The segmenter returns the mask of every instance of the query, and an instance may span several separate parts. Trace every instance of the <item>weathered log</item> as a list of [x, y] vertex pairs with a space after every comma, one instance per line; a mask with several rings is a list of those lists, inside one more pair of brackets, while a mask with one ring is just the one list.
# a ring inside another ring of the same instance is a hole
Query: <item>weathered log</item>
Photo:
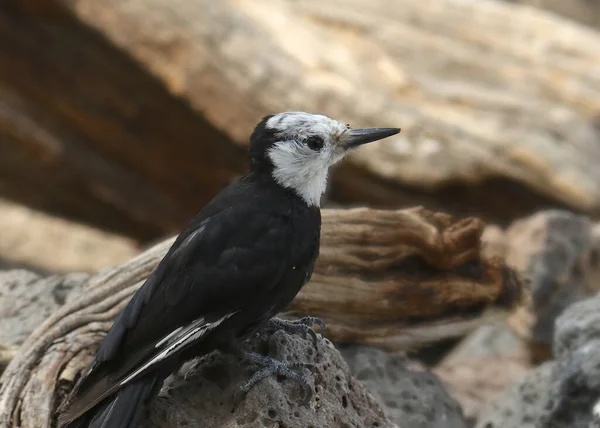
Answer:
[[[323, 211], [323, 236], [322, 249], [313, 279], [296, 298], [287, 314], [309, 314], [322, 317], [328, 325], [328, 335], [333, 341], [375, 344], [391, 350], [404, 349], [462, 335], [487, 321], [486, 314], [504, 312], [518, 304], [525, 292], [512, 271], [504, 266], [500, 260], [491, 260], [483, 255], [480, 246], [483, 227], [479, 220], [471, 218], [456, 221], [447, 215], [419, 208], [398, 211], [384, 211], [365, 209]], [[0, 425], [10, 427], [27, 420], [31, 426], [46, 427], [56, 400], [55, 392], [70, 386], [77, 374], [90, 360], [100, 340], [128, 299], [157, 264], [174, 239], [169, 239], [153, 247], [127, 263], [82, 279], [83, 292], [60, 308], [29, 336], [0, 379]]]
[[177, 229], [229, 180], [244, 169], [244, 147], [253, 124], [266, 112], [295, 109], [323, 112], [356, 125], [402, 126], [401, 135], [358, 151], [333, 175], [331, 197], [343, 202], [365, 202], [382, 207], [420, 204], [454, 213], [481, 213], [485, 218], [503, 223], [547, 206], [563, 206], [597, 215], [600, 211], [600, 149], [595, 117], [600, 109], [600, 76], [589, 72], [600, 64], [600, 37], [593, 32], [535, 9], [486, 0], [476, 2], [395, 0], [391, 2], [353, 0], [317, 1], [251, 0], [217, 2], [206, 0], [27, 0], [10, 13], [0, 14], [0, 84], [4, 106], [0, 111], [0, 149], [11, 162], [0, 164], [0, 192], [28, 203], [141, 237], [155, 236]]
[[461, 336], [481, 322], [482, 311], [494, 307], [512, 307], [523, 297], [521, 285], [511, 270], [504, 267], [498, 259], [485, 258], [480, 247], [483, 224], [476, 217], [456, 221], [446, 214], [436, 213], [420, 208], [396, 211], [362, 209], [342, 210], [324, 210], [321, 251], [312, 280], [290, 305], [289, 311], [297, 315], [311, 313], [326, 321], [332, 341], [369, 344], [392, 350], [406, 349], [438, 341], [442, 338]]
[[[78, 219], [142, 239], [174, 233], [223, 187], [245, 169], [245, 151], [229, 143], [228, 138], [216, 130], [182, 100], [175, 97], [157, 80], [148, 75], [142, 67], [78, 22], [54, 10], [49, 2], [41, 9], [24, 13], [18, 9], [6, 11], [7, 5], [5, 1], [0, 7], [0, 194], [43, 210], [73, 219]], [[21, 2], [26, 6], [36, 2]]]

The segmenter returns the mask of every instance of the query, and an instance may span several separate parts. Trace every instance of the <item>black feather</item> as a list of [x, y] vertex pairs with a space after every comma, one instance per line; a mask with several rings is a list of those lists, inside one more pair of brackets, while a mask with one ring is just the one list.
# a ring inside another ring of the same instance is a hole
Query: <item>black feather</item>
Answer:
[[259, 172], [265, 174], [270, 174], [273, 168], [273, 164], [267, 155], [269, 148], [278, 140], [275, 134], [275, 130], [266, 127], [267, 121], [275, 115], [267, 115], [258, 123], [250, 137], [250, 141], [249, 158], [251, 166], [255, 172]]
[[164, 371], [154, 382], [160, 382], [185, 359], [216, 349], [226, 348], [229, 342], [240, 340], [289, 304], [311, 275], [319, 249], [320, 212], [318, 207], [309, 207], [294, 192], [281, 187], [268, 177], [253, 170], [250, 174], [228, 187], [209, 203], [178, 237], [157, 268], [133, 297], [119, 316], [101, 344], [91, 369], [77, 384], [64, 407], [60, 420], [69, 422], [81, 417], [87, 418], [90, 412], [99, 414], [116, 397], [126, 397], [125, 401], [117, 401], [115, 405], [147, 398], [141, 389], [133, 395], [138, 378], [120, 387], [120, 382], [163, 351], [168, 343], [155, 346], [176, 329], [202, 318], [210, 323], [235, 313], [191, 345], [175, 353], [160, 364]]
[[143, 417], [149, 403], [159, 392], [163, 382], [156, 373], [145, 376], [129, 384], [118, 391], [115, 395], [98, 406], [92, 411], [85, 414], [85, 416], [65, 425], [64, 428], [135, 428]]

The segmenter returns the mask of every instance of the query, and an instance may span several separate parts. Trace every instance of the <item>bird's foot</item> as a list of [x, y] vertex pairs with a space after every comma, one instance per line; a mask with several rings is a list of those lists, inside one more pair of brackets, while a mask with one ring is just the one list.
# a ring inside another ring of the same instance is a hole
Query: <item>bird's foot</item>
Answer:
[[316, 333], [312, 328], [313, 325], [317, 325], [320, 327], [321, 333], [324, 337], [326, 330], [326, 325], [321, 319], [314, 317], [308, 316], [294, 321], [290, 321], [274, 317], [269, 320], [266, 329], [272, 331], [282, 330], [290, 334], [301, 334], [305, 336], [310, 336], [316, 349], [317, 347], [318, 337]]
[[301, 404], [305, 405], [309, 402], [312, 396], [312, 389], [305, 376], [294, 370], [305, 368], [309, 368], [314, 371], [315, 366], [311, 364], [298, 362], [296, 363], [283, 363], [271, 357], [252, 352], [245, 352], [244, 357], [245, 361], [259, 368], [249, 379], [238, 387], [234, 394], [234, 401], [235, 405], [239, 404], [245, 397], [248, 392], [258, 383], [268, 377], [274, 374], [286, 377], [298, 383], [302, 389], [304, 398]]

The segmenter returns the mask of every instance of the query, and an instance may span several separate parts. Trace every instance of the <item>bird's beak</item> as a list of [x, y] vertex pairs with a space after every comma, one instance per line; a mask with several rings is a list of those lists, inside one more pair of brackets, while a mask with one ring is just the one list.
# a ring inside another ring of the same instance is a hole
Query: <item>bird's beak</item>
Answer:
[[358, 146], [383, 139], [399, 133], [401, 129], [397, 128], [368, 128], [364, 129], [351, 129], [346, 132], [343, 137], [343, 144], [346, 150], [349, 150]]

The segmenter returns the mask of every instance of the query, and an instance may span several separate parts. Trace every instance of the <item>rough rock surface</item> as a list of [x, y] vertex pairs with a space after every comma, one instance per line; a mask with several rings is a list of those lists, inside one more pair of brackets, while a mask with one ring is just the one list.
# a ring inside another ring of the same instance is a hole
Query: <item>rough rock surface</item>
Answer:
[[484, 411], [477, 425], [478, 428], [586, 428], [597, 425], [599, 421], [595, 420], [594, 408], [600, 399], [600, 346], [599, 331], [600, 295], [587, 300], [573, 304], [557, 319], [554, 346], [555, 360], [544, 364], [521, 379], [507, 390]]
[[478, 421], [476, 428], [538, 428], [537, 424], [547, 412], [551, 399], [552, 379], [555, 369], [554, 362], [548, 362], [543, 364], [534, 371], [524, 376], [504, 391], [500, 397], [492, 400]]
[[65, 302], [68, 296], [74, 296], [79, 292], [86, 274], [71, 274], [64, 276], [40, 276], [36, 273], [24, 269], [2, 270], [0, 264], [0, 375], [16, 353], [18, 348], [35, 328], [41, 324], [46, 318]]
[[[343, 351], [350, 362], [351, 370], [328, 340], [320, 340], [318, 357], [309, 340], [280, 333], [254, 342], [254, 348], [280, 359], [291, 361], [300, 359], [317, 365], [316, 373], [305, 371], [319, 399], [313, 399], [307, 408], [298, 405], [298, 387], [291, 381], [272, 378], [264, 381], [234, 410], [231, 401], [232, 388], [247, 378], [248, 372], [226, 357], [214, 355], [199, 362], [190, 370], [190, 365], [171, 378], [151, 416], [149, 428], [182, 426], [187, 422], [194, 426], [253, 427], [276, 426], [292, 428], [323, 427], [394, 427], [392, 420], [400, 427], [454, 427], [461, 428], [465, 426], [459, 405], [447, 393], [434, 375], [410, 369], [403, 357], [393, 357], [380, 350], [367, 347], [354, 347]], [[45, 277], [21, 270], [1, 272], [0, 281], [3, 285], [0, 300], [0, 359], [9, 361], [16, 348], [36, 326], [64, 302], [74, 300], [89, 277], [85, 274]], [[14, 301], [25, 302], [15, 309]]]
[[449, 395], [444, 386], [435, 374], [426, 371], [410, 368], [411, 362], [401, 355], [390, 355], [379, 349], [361, 346], [353, 346], [340, 349], [355, 377], [367, 388], [384, 408], [389, 418], [400, 427], [421, 428], [463, 428], [467, 426], [460, 406], [454, 398]]
[[[214, 353], [182, 368], [177, 375], [171, 377], [148, 417], [145, 428], [206, 427], [241, 428], [277, 427], [282, 428], [335, 428], [339, 427], [376, 428], [391, 428], [395, 426], [386, 417], [382, 409], [363, 385], [351, 375], [350, 369], [340, 354], [328, 339], [318, 340], [318, 353], [310, 339], [278, 331], [258, 338], [250, 343], [251, 349], [276, 358], [281, 361], [309, 363], [315, 365], [315, 370], [303, 369], [314, 393], [307, 406], [301, 405], [301, 390], [294, 381], [272, 376], [262, 381], [253, 388], [242, 402], [235, 406], [232, 397], [236, 387], [247, 378], [249, 372], [233, 358]], [[400, 425], [410, 427], [417, 425]]]
[[581, 302], [571, 308], [557, 320], [556, 331], [554, 345], [554, 354], [557, 359], [568, 358], [570, 352], [583, 347], [589, 342], [600, 337], [600, 295], [595, 297]]

